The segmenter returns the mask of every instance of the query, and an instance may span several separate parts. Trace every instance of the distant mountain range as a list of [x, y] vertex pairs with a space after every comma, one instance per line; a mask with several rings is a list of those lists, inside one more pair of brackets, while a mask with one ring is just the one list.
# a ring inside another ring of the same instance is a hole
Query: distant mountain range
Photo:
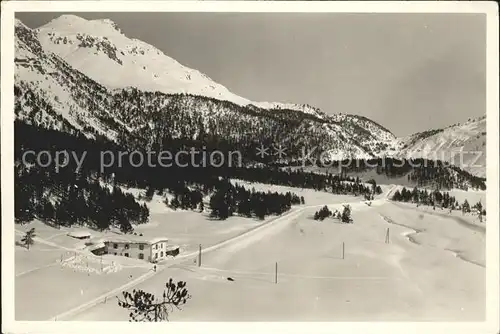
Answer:
[[410, 136], [398, 139], [398, 147], [400, 147], [398, 155], [402, 157], [425, 158], [432, 160], [440, 160], [453, 162], [458, 166], [464, 166], [463, 169], [476, 176], [485, 177], [486, 167], [486, 116], [474, 119], [470, 119], [463, 123], [454, 124], [442, 129], [431, 130], [414, 134]]
[[[287, 148], [288, 158], [298, 158], [302, 147], [317, 147], [316, 152], [325, 152], [328, 159], [360, 158], [364, 159], [382, 156], [440, 158], [450, 159], [459, 149], [484, 152], [476, 163], [484, 167], [464, 169], [478, 176], [484, 176], [486, 119], [483, 117], [442, 129], [423, 132], [397, 139], [388, 129], [365, 117], [340, 113], [328, 114], [308, 105], [268, 102], [255, 102], [236, 95], [201, 72], [185, 67], [153, 46], [139, 40], [127, 38], [111, 20], [88, 20], [72, 15], [63, 15], [37, 29], [30, 29], [17, 19], [15, 30], [15, 112], [17, 118], [29, 124], [76, 134], [82, 134], [90, 138], [102, 137], [129, 147], [151, 147], [162, 144], [165, 138], [182, 138], [192, 140], [212, 138], [221, 138], [232, 143], [249, 146], [261, 143], [281, 145]], [[467, 153], [464, 162], [471, 162], [474, 157]]]

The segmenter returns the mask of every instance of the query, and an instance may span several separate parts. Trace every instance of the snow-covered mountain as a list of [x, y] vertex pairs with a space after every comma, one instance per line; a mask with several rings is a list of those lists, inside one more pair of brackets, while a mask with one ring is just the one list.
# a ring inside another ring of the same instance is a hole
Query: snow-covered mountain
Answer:
[[109, 91], [69, 65], [59, 57], [52, 53], [44, 51], [38, 39], [38, 34], [16, 19], [15, 34], [15, 113], [17, 118], [27, 123], [36, 125], [51, 129], [73, 133], [82, 133], [88, 137], [105, 136], [111, 140], [115, 139], [120, 127], [127, 128], [124, 124], [117, 122], [112, 127], [109, 123], [115, 119], [106, 106], [110, 98]]
[[142, 146], [160, 142], [165, 136], [194, 139], [207, 134], [227, 139], [249, 142], [264, 142], [294, 147], [296, 154], [302, 146], [317, 147], [315, 154], [324, 153], [323, 157], [334, 159], [351, 157], [360, 158], [370, 158], [387, 149], [396, 139], [391, 132], [369, 119], [353, 115], [328, 115], [313, 107], [305, 105], [259, 102], [253, 102], [237, 96], [199, 72], [185, 67], [152, 46], [140, 41], [128, 38], [119, 31], [114, 23], [108, 20], [89, 21], [72, 15], [64, 15], [35, 30], [28, 28], [20, 20], [16, 21], [15, 85], [16, 93], [16, 116], [26, 122], [58, 130], [80, 132], [90, 137], [103, 136], [126, 145], [132, 142]]
[[[185, 67], [153, 46], [138, 40], [127, 38], [111, 20], [88, 20], [72, 15], [63, 15], [37, 29], [31, 29], [16, 19], [15, 60], [16, 117], [26, 122], [57, 130], [84, 134], [88, 137], [102, 136], [124, 145], [146, 146], [161, 143], [165, 137], [196, 139], [207, 135], [247, 144], [254, 143], [281, 144], [298, 154], [302, 147], [316, 148], [314, 153], [328, 159], [367, 158], [379, 156], [416, 157], [445, 160], [459, 157], [457, 151], [485, 151], [485, 117], [442, 129], [428, 131], [397, 139], [389, 130], [365, 117], [345, 114], [327, 114], [312, 106], [271, 102], [254, 102], [234, 94], [199, 71]], [[465, 168], [477, 176], [484, 176], [485, 168]], [[465, 164], [470, 164], [476, 155], [462, 154]], [[484, 153], [475, 164], [484, 165], [485, 159]]]
[[206, 75], [198, 71], [184, 66], [155, 47], [139, 40], [129, 38], [123, 34], [115, 23], [108, 19], [98, 20], [87, 20], [74, 15], [62, 15], [36, 30], [43, 48], [55, 53], [76, 69], [110, 89], [133, 87], [143, 91], [159, 91], [166, 94], [181, 93], [204, 96], [229, 101], [242, 106], [251, 105], [267, 109], [291, 109], [313, 114], [317, 113], [317, 109], [309, 106], [289, 103], [285, 104], [273, 102], [254, 102], [230, 92], [227, 88], [215, 82]]
[[442, 129], [431, 130], [414, 134], [403, 138], [398, 139], [396, 154], [395, 155], [401, 157], [424, 158], [432, 160], [437, 160], [448, 161], [474, 175], [485, 178], [486, 168], [486, 116], [474, 119], [469, 119], [467, 122], [454, 124]]

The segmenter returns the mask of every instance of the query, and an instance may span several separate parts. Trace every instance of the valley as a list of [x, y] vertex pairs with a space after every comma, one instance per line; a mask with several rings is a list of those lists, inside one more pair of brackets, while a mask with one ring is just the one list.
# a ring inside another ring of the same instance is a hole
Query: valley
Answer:
[[[294, 208], [284, 216], [263, 222], [245, 222], [236, 217], [224, 222], [209, 222], [200, 215], [187, 212], [153, 212], [151, 223], [136, 230], [171, 236], [171, 242], [182, 245], [183, 255], [160, 264], [157, 272], [152, 272], [151, 266], [113, 257], [121, 266], [115, 273], [79, 272], [58, 263], [59, 253], [65, 253], [37, 241], [32, 251], [16, 249], [16, 266], [21, 271], [16, 278], [16, 304], [23, 306], [15, 311], [18, 319], [95, 321], [128, 320], [127, 312], [117, 306], [116, 297], [125, 289], [140, 288], [157, 294], [169, 277], [186, 281], [192, 298], [181, 311], [172, 312], [171, 321], [345, 321], [370, 320], [479, 321], [484, 318], [485, 230], [473, 230], [456, 222], [454, 216], [445, 214], [438, 218], [422, 208], [406, 207], [388, 201], [386, 197], [394, 187], [385, 187], [385, 192], [368, 207], [364, 202], [334, 196], [321, 199], [333, 209], [349, 202], [353, 208], [354, 224], [341, 224], [332, 219], [319, 222], [312, 220], [312, 214], [319, 204]], [[32, 282], [42, 278], [43, 282], [64, 281], [64, 295], [58, 295], [59, 309], [47, 305], [55, 290], [42, 286], [47, 297], [41, 295], [26, 308], [22, 291]], [[45, 239], [57, 244], [68, 238], [63, 232], [32, 223], [22, 229], [36, 226]], [[204, 245], [201, 267], [196, 264], [198, 242]], [[36, 266], [45, 263], [45, 267], [26, 272], [29, 266], [25, 261], [36, 261]], [[384, 243], [385, 232], [389, 227], [391, 235], [389, 244]], [[275, 283], [274, 263], [278, 263], [278, 284]], [[468, 215], [464, 219], [474, 224], [474, 216]], [[307, 193], [306, 200], [310, 201], [315, 194]], [[342, 260], [342, 243], [345, 243], [345, 256]], [[416, 231], [421, 232], [412, 236], [413, 243], [407, 238]], [[26, 252], [37, 254], [38, 261]], [[459, 275], [466, 270], [470, 275]], [[114, 260], [107, 255], [106, 261]]]
[[[130, 311], [117, 303], [125, 291], [135, 294], [138, 289], [155, 295], [158, 302], [169, 279], [185, 282], [190, 295], [185, 305], [168, 305], [168, 321], [483, 321], [486, 316], [486, 228], [492, 222], [486, 212], [486, 115], [400, 137], [368, 117], [346, 110], [323, 110], [305, 103], [254, 101], [235, 94], [200, 71], [185, 66], [155, 46], [124, 34], [110, 19], [87, 19], [65, 13], [35, 29], [15, 19], [14, 130], [14, 190], [15, 268], [15, 316], [18, 321], [130, 321]], [[165, 152], [171, 157], [169, 166], [134, 161], [132, 155], [157, 159]], [[241, 157], [235, 166], [222, 158], [234, 151]], [[41, 156], [66, 159], [42, 163]], [[128, 157], [114, 164], [102, 158]], [[220, 157], [207, 164], [207, 156]]]

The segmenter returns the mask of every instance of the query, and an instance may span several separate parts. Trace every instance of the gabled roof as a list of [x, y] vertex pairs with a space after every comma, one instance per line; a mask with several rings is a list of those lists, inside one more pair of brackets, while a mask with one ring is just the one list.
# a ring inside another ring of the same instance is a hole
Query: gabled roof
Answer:
[[159, 242], [167, 242], [169, 238], [163, 237], [158, 237], [152, 238], [143, 236], [131, 235], [117, 235], [113, 236], [106, 236], [105, 238], [105, 242], [127, 243], [147, 244], [151, 245], [155, 244]]
[[104, 242], [100, 242], [96, 244], [94, 244], [88, 247], [88, 250], [92, 251], [97, 249], [104, 248], [105, 246]]
[[87, 231], [84, 231], [79, 230], [75, 231], [72, 231], [68, 233], [68, 236], [72, 237], [79, 238], [91, 237], [91, 233]]
[[149, 242], [151, 244], [155, 244], [159, 242], [167, 242], [168, 240], [168, 238], [164, 237], [155, 237], [157, 238], [150, 239]]

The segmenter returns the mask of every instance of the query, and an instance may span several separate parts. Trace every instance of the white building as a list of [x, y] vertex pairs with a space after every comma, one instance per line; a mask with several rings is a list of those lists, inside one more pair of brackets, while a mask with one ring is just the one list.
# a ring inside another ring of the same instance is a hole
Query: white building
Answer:
[[161, 237], [150, 239], [141, 236], [131, 235], [117, 235], [109, 238], [104, 242], [105, 248], [105, 253], [109, 254], [122, 256], [146, 260], [152, 262], [157, 262], [162, 260], [169, 256], [176, 256], [179, 252], [179, 246], [168, 246], [168, 238]]

